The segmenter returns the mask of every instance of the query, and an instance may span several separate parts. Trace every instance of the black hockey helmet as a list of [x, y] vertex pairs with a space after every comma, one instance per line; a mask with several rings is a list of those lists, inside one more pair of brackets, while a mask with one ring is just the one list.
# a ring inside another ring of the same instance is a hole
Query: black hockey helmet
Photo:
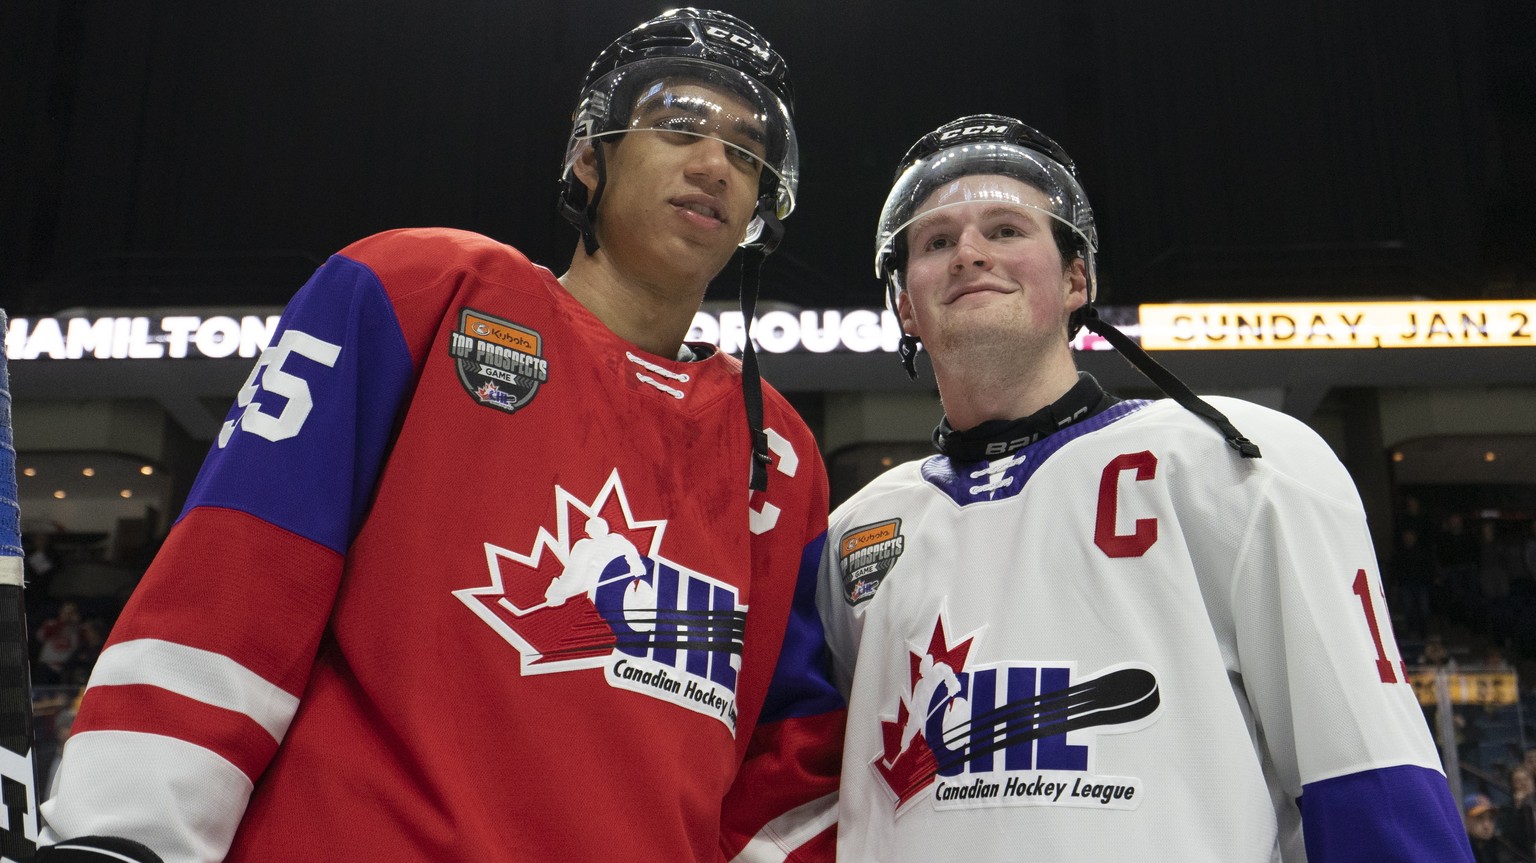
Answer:
[[[981, 174], [1011, 177], [1039, 189], [1051, 204], [1049, 210], [1017, 199], [1012, 203], [1042, 212], [1052, 219], [1053, 235], [1065, 261], [1080, 256], [1085, 262], [1088, 297], [1084, 309], [1096, 299], [1095, 255], [1099, 247], [1093, 211], [1078, 181], [1075, 162], [1055, 140], [1014, 118], [996, 114], [975, 114], [956, 119], [924, 135], [910, 147], [900, 163], [880, 217], [875, 250], [875, 275], [885, 282], [887, 306], [894, 312], [898, 295], [903, 291], [902, 274], [906, 257], [905, 229], [917, 218], [917, 210], [935, 193], [966, 176]], [[993, 200], [1009, 194], [997, 188], [973, 195], [956, 186], [956, 199], [941, 204], [939, 208]], [[1080, 309], [1069, 319], [1069, 339], [1081, 327], [1084, 311]], [[908, 350], [903, 350], [903, 362], [907, 363]]]
[[[907, 251], [903, 235], [925, 203], [931, 204], [923, 216], [938, 209], [980, 202], [1002, 202], [1043, 212], [1052, 219], [1053, 235], [1065, 261], [1078, 256], [1084, 260], [1087, 300], [1070, 315], [1066, 335], [1070, 340], [1083, 326], [1102, 337], [1170, 397], [1219, 428], [1230, 446], [1246, 458], [1260, 457], [1259, 448], [1237, 431], [1228, 419], [1142, 350], [1139, 345], [1099, 317], [1093, 305], [1097, 295], [1095, 256], [1098, 251], [1098, 238], [1092, 209], [1078, 181], [1075, 164], [1063, 148], [1051, 138], [1014, 118], [995, 114], [975, 114], [951, 121], [920, 138], [903, 157], [881, 214], [877, 231], [875, 261], [876, 276], [885, 282], [887, 306], [895, 313]], [[1049, 209], [1018, 198], [1016, 192], [999, 186], [977, 188], [958, 185], [957, 179], [978, 174], [1010, 177], [1040, 190], [1048, 201]], [[904, 333], [899, 346], [901, 362], [910, 377], [916, 378], [917, 337]]]
[[[692, 7], [667, 11], [618, 38], [600, 53], [585, 76], [563, 164], [560, 212], [580, 230], [589, 255], [598, 249], [593, 224], [605, 181], [601, 149], [598, 153], [598, 186], [590, 194], [573, 172], [574, 162], [595, 139], [648, 128], [714, 138], [762, 164], [757, 210], [742, 243], [770, 252], [782, 236], [780, 221], [793, 210], [798, 183], [798, 146], [792, 120], [793, 90], [783, 59], [751, 25], [729, 13]], [[671, 84], [699, 83], [744, 102], [751, 114], [738, 117], [729, 106], [670, 90]], [[643, 104], [675, 106], [662, 125], [652, 125], [647, 113], [635, 109]], [[742, 128], [750, 128], [750, 141], [743, 140]]]

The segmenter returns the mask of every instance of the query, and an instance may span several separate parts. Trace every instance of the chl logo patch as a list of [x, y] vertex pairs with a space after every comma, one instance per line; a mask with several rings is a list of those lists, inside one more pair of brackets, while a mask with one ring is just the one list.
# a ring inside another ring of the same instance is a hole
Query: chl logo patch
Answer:
[[1058, 806], [1119, 809], [1137, 809], [1143, 796], [1140, 778], [1099, 775], [1095, 769], [1096, 735], [1138, 731], [1156, 721], [1160, 700], [1158, 681], [1151, 669], [1135, 664], [1118, 664], [1086, 677], [1078, 676], [1073, 662], [1010, 662], [983, 664], [970, 661], [980, 631], [951, 643], [941, 610], [926, 646], [908, 645], [908, 684], [893, 717], [880, 717], [883, 750], [870, 764], [897, 809], [929, 790], [936, 810], [1006, 806]]
[[505, 320], [467, 308], [460, 308], [458, 329], [450, 334], [449, 352], [455, 363], [458, 376], [464, 387], [479, 404], [512, 413], [529, 404], [548, 377], [548, 363], [541, 353], [542, 340], [538, 333]]
[[556, 485], [557, 521], [553, 532], [541, 526], [527, 554], [485, 542], [490, 584], [453, 593], [519, 652], [521, 675], [578, 672], [601, 669], [608, 685], [660, 699], [721, 721], [734, 736], [737, 716], [736, 685], [740, 669], [746, 612], [735, 587], [667, 559], [661, 552], [667, 521], [636, 519], [616, 468], [594, 498], [587, 503]]
[[851, 605], [856, 605], [871, 598], [904, 550], [904, 538], [900, 532], [900, 518], [857, 527], [843, 534], [838, 547], [840, 572], [842, 576], [845, 600]]

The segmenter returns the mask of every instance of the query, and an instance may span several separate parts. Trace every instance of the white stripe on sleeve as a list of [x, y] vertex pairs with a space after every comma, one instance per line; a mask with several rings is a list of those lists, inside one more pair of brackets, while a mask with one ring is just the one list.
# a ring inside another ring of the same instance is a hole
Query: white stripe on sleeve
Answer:
[[836, 791], [789, 811], [768, 822], [730, 863], [783, 863], [791, 852], [835, 824], [839, 797]]
[[91, 674], [89, 688], [118, 685], [152, 685], [210, 705], [242, 713], [261, 725], [276, 741], [281, 742], [297, 709], [298, 698], [266, 680], [228, 657], [209, 651], [157, 639], [137, 639], [116, 644], [101, 654]]

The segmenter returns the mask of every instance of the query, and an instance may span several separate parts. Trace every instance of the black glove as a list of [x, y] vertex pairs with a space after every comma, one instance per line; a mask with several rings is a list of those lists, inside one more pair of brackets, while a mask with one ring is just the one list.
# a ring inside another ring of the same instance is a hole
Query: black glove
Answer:
[[62, 841], [58, 844], [39, 848], [34, 859], [36, 863], [121, 863], [124, 859], [141, 863], [163, 863], [160, 857], [142, 844], [124, 838], [92, 836]]

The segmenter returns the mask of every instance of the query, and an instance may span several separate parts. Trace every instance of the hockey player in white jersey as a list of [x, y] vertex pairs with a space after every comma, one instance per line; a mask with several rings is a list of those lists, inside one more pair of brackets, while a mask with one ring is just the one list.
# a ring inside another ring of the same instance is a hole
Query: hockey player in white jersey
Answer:
[[[840, 806], [839, 859], [859, 861], [1179, 861], [1183, 863], [1470, 861], [1465, 834], [1392, 634], [1358, 491], [1327, 445], [1294, 418], [1236, 399], [1200, 399], [1094, 313], [1096, 229], [1070, 157], [1053, 141], [1012, 118], [979, 114], [948, 123], [918, 141], [904, 159], [879, 221], [876, 267], [906, 334], [901, 355], [910, 374], [919, 339], [931, 358], [944, 408], [934, 457], [893, 468], [833, 513], [817, 597], [850, 707]], [[1080, 325], [1106, 337], [1172, 397], [1120, 401], [1075, 368], [1068, 341]], [[952, 670], [941, 684], [931, 668]]]

